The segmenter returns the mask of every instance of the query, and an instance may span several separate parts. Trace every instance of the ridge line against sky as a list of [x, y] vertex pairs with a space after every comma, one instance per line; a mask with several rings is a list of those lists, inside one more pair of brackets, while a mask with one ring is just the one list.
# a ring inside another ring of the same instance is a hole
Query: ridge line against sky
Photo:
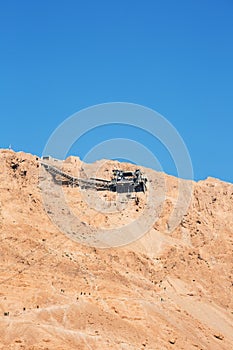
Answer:
[[[0, 3], [0, 114], [1, 118], [0, 139], [0, 147], [6, 148], [11, 144], [13, 149], [40, 155], [51, 133], [65, 118], [82, 109], [96, 104], [116, 101], [140, 104], [156, 110], [171, 122], [183, 138], [191, 156], [196, 181], [211, 176], [233, 183], [233, 166], [232, 161], [233, 139], [232, 135], [233, 123], [233, 4], [231, 0], [214, 1], [187, 0], [133, 1], [77, 1], [13, 1]], [[176, 175], [171, 159], [157, 141], [153, 142], [147, 135], [135, 134], [134, 137], [147, 145], [156, 155], [166, 173]], [[105, 139], [97, 133], [89, 133], [71, 149], [72, 153], [82, 157], [94, 140]], [[106, 130], [106, 138], [115, 135], [127, 137], [129, 130], [120, 128], [116, 130]]]

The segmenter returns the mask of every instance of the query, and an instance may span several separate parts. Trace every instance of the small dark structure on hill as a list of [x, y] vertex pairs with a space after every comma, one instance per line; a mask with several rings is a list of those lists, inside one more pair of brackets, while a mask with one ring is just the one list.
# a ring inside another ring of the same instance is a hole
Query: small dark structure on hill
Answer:
[[[73, 187], [77, 186], [84, 189], [107, 190], [120, 193], [145, 192], [147, 179], [143, 177], [141, 171], [138, 169], [134, 172], [118, 170], [113, 170], [113, 176], [111, 180], [107, 180], [96, 178], [84, 179], [75, 177], [46, 162], [41, 161], [41, 165], [52, 175], [55, 182], [64, 185], [68, 185]], [[43, 158], [43, 160], [50, 160], [50, 158]]]
[[141, 172], [138, 168], [135, 172], [128, 172], [130, 171], [125, 172], [120, 170], [113, 170], [114, 177], [113, 178], [111, 182], [112, 190], [117, 192], [118, 193], [122, 193], [141, 192], [145, 192], [147, 179], [143, 177]]

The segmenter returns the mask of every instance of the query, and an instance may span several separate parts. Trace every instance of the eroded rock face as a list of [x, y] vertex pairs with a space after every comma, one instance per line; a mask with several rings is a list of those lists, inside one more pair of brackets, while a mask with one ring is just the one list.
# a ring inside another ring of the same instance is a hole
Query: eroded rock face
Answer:
[[[233, 185], [212, 178], [196, 183], [182, 180], [146, 169], [141, 168], [149, 180], [147, 194], [138, 194], [137, 199], [117, 198], [113, 192], [84, 192], [77, 188], [63, 187], [65, 203], [59, 203], [59, 210], [64, 213], [60, 220], [67, 219], [67, 227], [73, 226], [69, 221], [70, 211], [79, 218], [82, 224], [74, 229], [76, 236], [72, 237], [60, 231], [52, 221], [57, 201], [55, 196], [51, 198], [51, 214], [45, 211], [41, 186], [43, 182], [39, 160], [36, 156], [5, 150], [0, 150], [0, 230], [1, 234], [0, 285], [0, 344], [2, 349], [159, 349], [233, 349], [233, 248]], [[161, 199], [153, 212], [154, 223], [140, 239], [130, 240], [128, 244], [120, 247], [102, 249], [86, 243], [89, 238], [86, 232], [83, 237], [84, 228], [88, 227], [93, 235], [100, 229], [121, 228], [138, 219], [149, 205], [147, 200], [149, 193], [153, 188], [157, 191], [155, 200]], [[85, 165], [78, 158], [70, 157], [67, 161], [57, 165], [73, 175], [92, 176], [110, 179], [112, 169], [120, 166], [116, 162], [104, 160], [91, 165]], [[170, 218], [176, 206], [176, 215], [183, 212], [179, 223], [172, 231]], [[177, 205], [180, 183], [184, 184], [182, 198]], [[124, 170], [135, 169], [131, 164], [119, 164]], [[182, 201], [188, 201], [188, 210], [181, 212]], [[48, 182], [48, 192], [52, 183], [52, 177]], [[192, 186], [192, 191], [189, 199], [189, 190]]]

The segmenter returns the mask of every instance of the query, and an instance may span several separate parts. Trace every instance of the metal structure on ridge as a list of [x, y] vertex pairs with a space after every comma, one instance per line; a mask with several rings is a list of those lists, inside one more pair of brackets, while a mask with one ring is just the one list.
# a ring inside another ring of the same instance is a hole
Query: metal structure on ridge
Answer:
[[98, 191], [101, 190], [108, 190], [113, 192], [122, 193], [145, 192], [147, 188], [146, 189], [147, 178], [143, 177], [141, 171], [138, 169], [134, 172], [118, 170], [119, 169], [113, 170], [113, 176], [111, 180], [106, 180], [98, 178], [94, 178], [86, 179], [75, 177], [44, 161], [52, 159], [48, 157], [43, 157], [41, 163], [41, 164], [53, 177], [54, 182], [64, 185], [75, 187], [79, 187], [83, 189], [94, 189]]

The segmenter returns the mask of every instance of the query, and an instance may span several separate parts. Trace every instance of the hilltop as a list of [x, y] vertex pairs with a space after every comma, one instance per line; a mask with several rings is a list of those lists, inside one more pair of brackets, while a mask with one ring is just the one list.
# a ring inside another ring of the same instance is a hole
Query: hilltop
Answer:
[[[148, 179], [148, 189], [145, 193], [139, 193], [131, 198], [107, 191], [82, 190], [78, 187], [55, 186], [52, 177], [43, 169], [37, 156], [9, 150], [0, 150], [0, 230], [1, 234], [0, 289], [0, 349], [57, 349], [96, 349], [163, 350], [167, 349], [204, 350], [230, 350], [233, 345], [233, 185], [213, 178], [197, 182], [178, 179], [146, 168], [139, 167]], [[63, 162], [54, 162], [56, 166], [75, 176], [110, 178], [113, 169], [121, 167], [125, 170], [135, 170], [135, 165], [104, 160], [91, 164], [84, 164], [78, 157], [69, 157]], [[64, 197], [61, 201], [60, 189]]]

